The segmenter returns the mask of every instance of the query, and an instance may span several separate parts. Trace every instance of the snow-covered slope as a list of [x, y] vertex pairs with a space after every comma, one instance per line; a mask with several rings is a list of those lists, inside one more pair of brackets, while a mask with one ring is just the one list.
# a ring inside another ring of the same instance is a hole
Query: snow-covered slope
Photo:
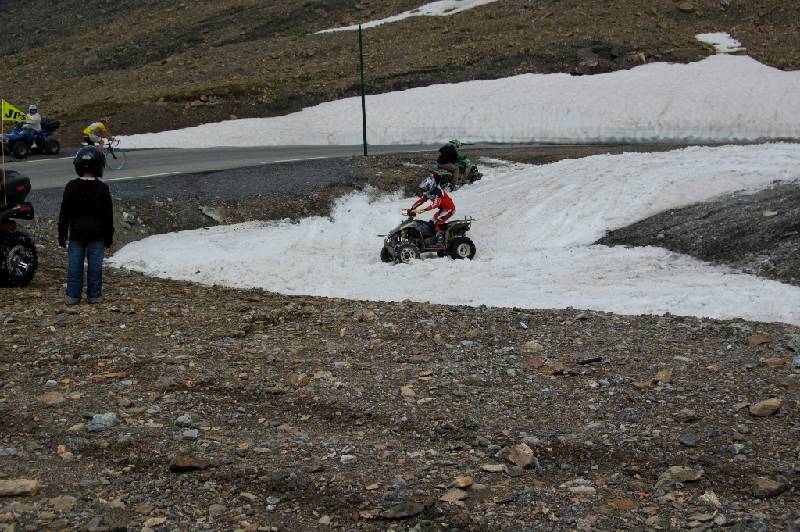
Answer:
[[538, 308], [589, 308], [626, 313], [666, 313], [800, 323], [800, 289], [715, 267], [659, 248], [608, 248], [591, 244], [608, 229], [618, 228], [661, 211], [738, 190], [763, 188], [775, 180], [800, 179], [800, 145], [772, 145], [689, 149], [665, 153], [637, 153], [569, 160], [545, 166], [505, 165], [485, 168], [484, 180], [453, 193], [459, 215], [477, 218], [471, 233], [479, 252], [474, 262], [432, 258], [409, 265], [385, 265], [377, 257], [383, 240], [375, 235], [386, 232], [400, 221], [399, 211], [413, 200], [359, 193], [341, 199], [330, 218], [310, 218], [298, 223], [253, 223], [156, 236], [126, 246], [111, 259], [112, 264], [160, 276], [240, 287], [260, 287], [277, 292], [376, 300], [415, 300], [441, 303]]
[[[496, 80], [482, 80], [430, 86], [368, 97], [368, 141], [375, 145], [437, 143], [456, 137], [464, 141], [515, 142], [730, 141], [800, 138], [800, 72], [784, 72], [764, 65], [746, 56], [716, 55], [689, 65], [656, 63], [614, 73], [579, 77], [562, 74], [529, 74]], [[362, 143], [360, 98], [351, 98], [317, 105], [287, 116], [218, 122], [175, 131], [124, 137], [125, 148], [290, 145], [356, 145]]]

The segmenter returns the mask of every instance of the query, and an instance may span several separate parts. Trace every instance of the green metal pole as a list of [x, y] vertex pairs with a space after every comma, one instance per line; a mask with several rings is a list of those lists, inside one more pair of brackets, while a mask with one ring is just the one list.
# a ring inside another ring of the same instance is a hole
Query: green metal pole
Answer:
[[362, 106], [362, 120], [363, 142], [363, 147], [364, 157], [368, 156], [367, 137], [367, 121], [366, 112], [365, 89], [364, 61], [363, 54], [363, 41], [361, 25], [359, 23], [358, 32], [359, 51], [360, 63], [361, 94]]

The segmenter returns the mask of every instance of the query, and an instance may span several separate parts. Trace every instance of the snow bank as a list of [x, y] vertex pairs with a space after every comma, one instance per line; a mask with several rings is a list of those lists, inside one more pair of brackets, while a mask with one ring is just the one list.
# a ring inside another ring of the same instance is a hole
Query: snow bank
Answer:
[[[576, 77], [565, 74], [529, 74], [496, 80], [482, 80], [418, 88], [368, 97], [368, 141], [374, 145], [436, 143], [455, 137], [468, 142], [593, 142], [710, 141], [721, 142], [800, 138], [800, 72], [785, 72], [765, 66], [746, 56], [716, 55], [689, 65], [657, 63], [608, 74]], [[362, 142], [360, 98], [351, 98], [317, 105], [287, 116], [227, 121], [173, 131], [124, 137], [126, 148], [162, 147], [191, 148], [222, 146], [313, 145], [357, 145]]]
[[714, 46], [717, 52], [723, 54], [739, 52], [746, 50], [741, 45], [741, 43], [733, 38], [727, 33], [721, 32], [716, 33], [706, 33], [695, 35], [698, 41]]
[[354, 194], [340, 199], [330, 218], [310, 218], [298, 223], [252, 223], [156, 236], [128, 245], [109, 260], [113, 265], [164, 277], [239, 287], [260, 287], [281, 293], [392, 301], [407, 299], [440, 303], [535, 308], [587, 308], [633, 314], [664, 313], [800, 323], [800, 289], [734, 272], [658, 248], [610, 248], [591, 244], [608, 229], [615, 229], [667, 209], [711, 198], [730, 191], [763, 188], [775, 180], [800, 179], [800, 145], [780, 144], [772, 145], [689, 149], [665, 153], [639, 153], [568, 160], [545, 166], [509, 165], [485, 168], [485, 179], [454, 193], [459, 215], [477, 218], [471, 234], [479, 251], [474, 262], [432, 258], [409, 265], [389, 265], [379, 262], [380, 234], [388, 231], [401, 220], [398, 210], [411, 204], [411, 199]]
[[[404, 12], [400, 14], [382, 19], [368, 22], [361, 24], [362, 28], [365, 29], [389, 23], [397, 22], [411, 17], [420, 16], [448, 16], [480, 6], [495, 2], [498, 0], [441, 0], [425, 4], [416, 9]], [[327, 29], [317, 32], [319, 34], [340, 31], [348, 31], [357, 30], [359, 25], [357, 24], [351, 26]]]

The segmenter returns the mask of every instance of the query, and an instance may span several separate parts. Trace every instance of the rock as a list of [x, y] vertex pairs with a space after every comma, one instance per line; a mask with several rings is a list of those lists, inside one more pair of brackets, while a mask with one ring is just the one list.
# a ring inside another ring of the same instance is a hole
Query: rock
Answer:
[[638, 509], [638, 505], [634, 500], [623, 498], [619, 499], [614, 499], [607, 502], [608, 506], [613, 509], [620, 511], [634, 510]]
[[167, 519], [164, 517], [152, 517], [144, 520], [144, 527], [152, 529], [165, 523]]
[[39, 490], [41, 486], [38, 480], [20, 479], [15, 479], [13, 480], [0, 480], [0, 497], [4, 497], [36, 494]]
[[330, 525], [332, 521], [330, 516], [328, 515], [324, 515], [322, 516], [321, 516], [318, 522], [319, 524], [324, 525]]
[[407, 398], [414, 398], [416, 397], [416, 393], [411, 385], [407, 385], [406, 386], [402, 386], [400, 390], [401, 392], [402, 397]]
[[508, 460], [520, 467], [524, 468], [531, 464], [534, 458], [534, 454], [530, 447], [528, 447], [525, 443], [521, 443], [512, 447], [511, 451], [508, 457]]
[[666, 368], [659, 371], [655, 376], [654, 380], [661, 384], [668, 384], [672, 382], [673, 376], [673, 370], [670, 368]]
[[752, 347], [761, 345], [766, 344], [770, 344], [774, 342], [770, 337], [763, 335], [751, 335], [747, 340], [747, 345]]
[[792, 361], [792, 367], [795, 369], [800, 369], [800, 356], [795, 356]]
[[181, 438], [184, 440], [193, 441], [198, 439], [199, 437], [199, 433], [198, 429], [190, 429], [183, 432]]
[[454, 503], [465, 499], [469, 497], [468, 492], [463, 490], [459, 488], [453, 488], [449, 490], [439, 498], [440, 501], [450, 503]]
[[44, 394], [40, 397], [40, 401], [47, 406], [56, 406], [61, 404], [65, 402], [64, 396], [61, 392], [57, 391], [49, 391]]
[[480, 467], [484, 471], [493, 473], [502, 472], [507, 472], [507, 467], [502, 464], [485, 464]]
[[783, 401], [779, 398], [771, 398], [750, 406], [749, 410], [751, 415], [759, 417], [765, 417], [770, 416], [776, 413], [780, 410]]
[[669, 480], [675, 482], [690, 482], [699, 480], [703, 476], [703, 472], [699, 471], [687, 466], [671, 466], [666, 472], [661, 475], [660, 480], [663, 479]]
[[97, 414], [93, 416], [91, 420], [87, 424], [85, 429], [89, 432], [97, 432], [106, 430], [118, 424], [119, 420], [116, 413], [111, 412], [103, 414]]
[[380, 513], [380, 516], [389, 519], [401, 519], [415, 516], [423, 512], [425, 508], [424, 504], [413, 502], [405, 502], [394, 506]]
[[189, 472], [199, 470], [204, 470], [208, 468], [210, 464], [207, 460], [196, 458], [190, 455], [180, 455], [173, 458], [169, 465], [170, 471], [177, 473]]
[[77, 498], [67, 495], [65, 495], [50, 499], [49, 503], [56, 511], [63, 512], [67, 512], [72, 511], [75, 507], [77, 503]]
[[764, 477], [758, 477], [753, 480], [753, 494], [760, 498], [765, 498], [774, 497], [783, 493], [786, 489], [786, 485], [771, 479]]
[[567, 488], [571, 494], [585, 496], [594, 496], [596, 493], [596, 488], [589, 486], [571, 486]]
[[219, 515], [225, 512], [227, 507], [221, 504], [213, 504], [209, 506], [208, 511], [209, 516], [214, 516]]
[[697, 444], [697, 437], [693, 434], [689, 433], [685, 433], [680, 435], [678, 439], [679, 443], [687, 447], [695, 447]]
[[356, 461], [356, 456], [348, 454], [346, 454], [340, 456], [340, 462], [343, 464], [348, 464]]
[[688, 2], [682, 2], [678, 5], [678, 9], [682, 12], [687, 13], [691, 13], [695, 11], [695, 7], [693, 3], [686, 1]]
[[50, 379], [46, 381], [45, 386], [48, 387], [55, 387], [59, 384], [58, 383], [56, 380]]
[[698, 419], [696, 412], [692, 409], [685, 408], [675, 414], [675, 418], [679, 421], [685, 423], [690, 423]]
[[460, 476], [453, 480], [450, 486], [457, 488], [467, 488], [473, 485], [473, 477], [469, 476]]
[[523, 349], [524, 351], [529, 352], [535, 352], [542, 351], [544, 348], [541, 344], [536, 341], [529, 341], [524, 344]]
[[289, 379], [289, 384], [293, 387], [297, 389], [304, 387], [311, 381], [311, 377], [306, 373], [300, 372], [302, 373], [293, 374]]
[[18, 454], [16, 448], [0, 448], [0, 457], [10, 457], [17, 456]]
[[176, 424], [180, 426], [185, 426], [187, 427], [192, 425], [192, 419], [190, 415], [189, 414], [185, 414], [180, 416], [176, 419]]

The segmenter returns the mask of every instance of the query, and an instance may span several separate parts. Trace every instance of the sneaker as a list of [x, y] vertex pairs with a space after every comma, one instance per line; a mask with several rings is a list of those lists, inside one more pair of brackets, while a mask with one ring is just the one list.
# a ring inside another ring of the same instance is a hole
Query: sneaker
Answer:
[[88, 303], [91, 304], [97, 304], [102, 303], [103, 299], [102, 296], [97, 296], [99, 297], [89, 298], [88, 299]]
[[66, 305], [76, 305], [76, 304], [80, 303], [80, 298], [76, 298], [69, 296], [65, 294], [64, 297], [64, 301]]

